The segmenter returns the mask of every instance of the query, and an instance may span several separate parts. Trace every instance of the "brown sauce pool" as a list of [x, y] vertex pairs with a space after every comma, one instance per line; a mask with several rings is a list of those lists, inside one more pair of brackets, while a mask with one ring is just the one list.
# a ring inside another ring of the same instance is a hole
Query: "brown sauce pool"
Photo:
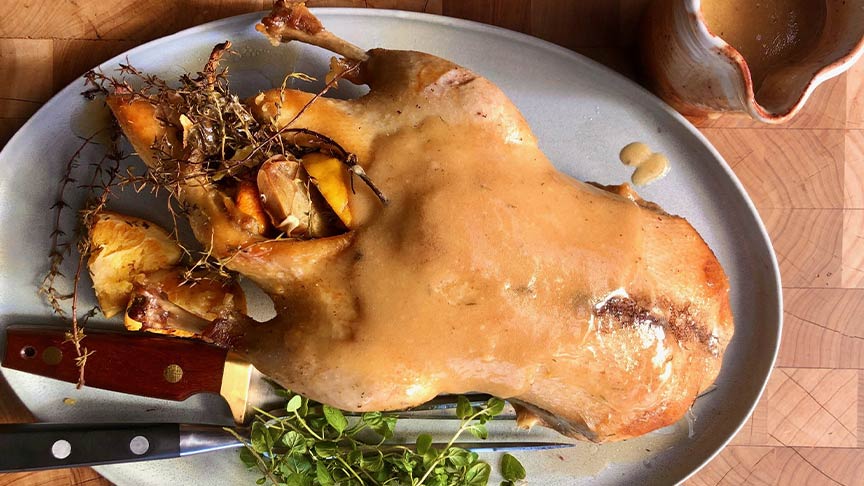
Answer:
[[768, 74], [779, 67], [799, 61], [817, 42], [824, 26], [826, 15], [826, 2], [822, 0], [703, 0], [701, 9], [709, 31], [723, 39], [741, 53], [750, 69], [755, 91]]

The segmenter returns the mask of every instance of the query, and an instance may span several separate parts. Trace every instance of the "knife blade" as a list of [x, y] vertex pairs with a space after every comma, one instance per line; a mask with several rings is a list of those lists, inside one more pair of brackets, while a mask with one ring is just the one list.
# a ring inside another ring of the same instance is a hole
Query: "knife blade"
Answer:
[[[255, 408], [268, 409], [285, 400], [275, 394], [271, 385], [257, 369], [234, 353], [218, 347], [194, 340], [156, 336], [151, 334], [88, 330], [83, 344], [94, 354], [88, 358], [84, 375], [86, 386], [130, 394], [177, 401], [182, 401], [197, 393], [213, 393], [221, 395], [227, 402], [236, 423], [243, 424], [252, 419]], [[6, 347], [2, 367], [73, 383], [78, 382], [79, 370], [75, 361], [76, 354], [73, 344], [67, 340], [66, 330], [46, 327], [9, 327], [6, 331]]]

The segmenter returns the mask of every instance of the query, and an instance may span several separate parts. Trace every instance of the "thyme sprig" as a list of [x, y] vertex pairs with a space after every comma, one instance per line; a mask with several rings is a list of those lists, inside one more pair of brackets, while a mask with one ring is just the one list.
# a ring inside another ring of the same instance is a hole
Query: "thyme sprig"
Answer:
[[[76, 353], [75, 362], [79, 372], [77, 387], [81, 388], [85, 384], [84, 373], [87, 358], [93, 354], [83, 343], [85, 338], [84, 327], [87, 321], [97, 313], [98, 308], [92, 308], [81, 314], [79, 307], [79, 286], [86, 262], [94, 248], [89, 235], [89, 230], [95, 222], [96, 215], [103, 210], [112, 194], [121, 162], [125, 157], [119, 146], [119, 131], [114, 127], [103, 129], [111, 131], [110, 140], [100, 160], [91, 165], [93, 170], [89, 183], [79, 184], [72, 174], [80, 166], [80, 159], [85, 148], [93, 144], [98, 132], [85, 139], [80, 147], [75, 151], [66, 164], [60, 182], [57, 199], [51, 207], [54, 213], [49, 252], [49, 269], [44, 277], [38, 292], [45, 297], [55, 314], [70, 319], [70, 331], [66, 333], [66, 341], [72, 343]], [[74, 235], [70, 237], [61, 227], [65, 210], [71, 207], [66, 201], [67, 192], [71, 187], [87, 191], [84, 207], [78, 213], [78, 222]], [[65, 277], [61, 269], [66, 257], [70, 254], [74, 242], [78, 255], [70, 292], [64, 293], [58, 287], [58, 280]], [[62, 303], [71, 299], [71, 309], [67, 312]]]
[[53, 228], [50, 235], [49, 256], [49, 270], [44, 277], [39, 289], [39, 294], [43, 295], [51, 306], [55, 314], [62, 316], [66, 316], [66, 311], [63, 307], [62, 302], [71, 298], [71, 293], [64, 293], [57, 288], [58, 279], [65, 277], [61, 269], [66, 256], [71, 252], [73, 242], [61, 226], [64, 212], [69, 206], [65, 198], [68, 187], [76, 182], [72, 175], [73, 171], [78, 168], [82, 151], [92, 143], [98, 132], [85, 139], [81, 145], [67, 161], [59, 185], [57, 198], [50, 208], [53, 212]]
[[[503, 411], [504, 401], [494, 397], [482, 406], [475, 407], [464, 397], [459, 397], [456, 412], [460, 425], [445, 446], [436, 447], [430, 434], [419, 434], [413, 447], [387, 444], [393, 437], [398, 420], [395, 416], [378, 412], [363, 413], [352, 421], [340, 410], [313, 402], [297, 394], [281, 391], [288, 401], [281, 417], [261, 411], [253, 422], [249, 440], [236, 436], [245, 446], [240, 452], [240, 459], [249, 469], [257, 469], [262, 475], [256, 484], [320, 486], [342, 485], [347, 486], [381, 485], [398, 486], [485, 486], [491, 474], [491, 466], [480, 459], [476, 453], [460, 448], [457, 441], [466, 432], [479, 439], [486, 439], [488, 434], [485, 423]], [[505, 454], [501, 464], [501, 472], [506, 484], [514, 484], [525, 477], [524, 469], [515, 457]]]

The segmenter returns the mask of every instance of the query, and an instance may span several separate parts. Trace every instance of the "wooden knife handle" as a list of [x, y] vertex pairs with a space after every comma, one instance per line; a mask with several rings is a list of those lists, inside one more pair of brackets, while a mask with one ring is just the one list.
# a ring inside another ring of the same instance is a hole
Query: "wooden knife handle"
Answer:
[[[93, 354], [88, 357], [83, 373], [86, 386], [143, 396], [180, 401], [194, 394], [205, 392], [219, 393], [227, 350], [197, 341], [140, 334], [88, 330], [82, 344]], [[72, 343], [66, 341], [65, 329], [9, 327], [6, 332], [6, 351], [2, 366], [8, 368], [73, 383], [78, 381], [79, 370], [75, 363], [76, 353]]]

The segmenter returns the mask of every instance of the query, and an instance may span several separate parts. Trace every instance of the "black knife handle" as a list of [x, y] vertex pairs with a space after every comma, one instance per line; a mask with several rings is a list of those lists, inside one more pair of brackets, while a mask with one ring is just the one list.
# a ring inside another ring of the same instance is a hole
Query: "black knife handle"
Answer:
[[67, 424], [36, 423], [32, 424], [0, 424], [0, 472], [20, 471], [71, 467], [172, 458], [180, 456], [180, 426], [175, 424]]

